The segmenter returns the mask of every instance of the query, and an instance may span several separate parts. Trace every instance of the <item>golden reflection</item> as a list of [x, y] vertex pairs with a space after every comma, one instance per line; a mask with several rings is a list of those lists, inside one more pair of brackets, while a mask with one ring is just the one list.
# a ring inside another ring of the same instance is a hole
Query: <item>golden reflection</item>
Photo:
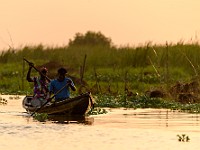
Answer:
[[77, 124], [92, 125], [94, 121], [94, 118], [90, 117], [82, 116], [74, 116], [58, 115], [49, 115], [48, 117], [48, 121], [51, 121], [52, 123], [65, 124], [75, 124], [73, 123]]
[[41, 121], [36, 119], [28, 114], [26, 115], [24, 115], [21, 117], [25, 119], [27, 123], [39, 122], [44, 124], [45, 123], [61, 124], [78, 124], [89, 125], [93, 125], [94, 121], [94, 118], [93, 117], [85, 116], [76, 116], [60, 115], [48, 115], [47, 119], [45, 121]]

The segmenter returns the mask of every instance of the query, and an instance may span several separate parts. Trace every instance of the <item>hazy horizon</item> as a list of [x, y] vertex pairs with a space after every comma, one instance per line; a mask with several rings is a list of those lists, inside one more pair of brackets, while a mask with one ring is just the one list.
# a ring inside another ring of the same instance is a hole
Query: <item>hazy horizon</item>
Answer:
[[152, 1], [144, 0], [83, 0], [47, 0], [19, 0], [15, 1], [11, 0], [0, 0], [1, 3], [0, 8], [0, 13], [1, 17], [0, 22], [0, 50], [9, 48], [9, 45], [15, 48], [27, 45], [36, 45], [40, 44], [52, 46], [60, 46], [68, 44], [69, 39], [73, 39], [76, 33], [80, 33], [84, 34], [88, 31], [100, 32], [111, 39], [114, 44], [120, 46], [124, 45], [135, 46], [139, 44], [144, 44], [150, 41], [157, 44], [162, 44], [166, 42], [176, 43], [182, 40], [186, 42], [191, 41], [189, 40], [199, 41], [200, 27], [200, 1], [196, 0], [150, 0]]

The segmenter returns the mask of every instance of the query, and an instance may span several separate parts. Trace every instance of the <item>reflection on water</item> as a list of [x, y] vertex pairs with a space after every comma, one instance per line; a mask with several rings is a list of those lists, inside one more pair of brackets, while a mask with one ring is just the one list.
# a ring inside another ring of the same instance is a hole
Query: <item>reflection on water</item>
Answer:
[[[0, 149], [2, 150], [6, 149], [13, 150], [19, 149], [20, 150], [42, 150], [46, 149], [51, 150], [64, 150], [68, 149], [79, 150], [109, 150], [113, 149], [118, 150], [140, 149], [149, 150], [162, 149], [166, 150], [184, 149], [199, 149], [200, 133], [199, 114], [191, 114], [163, 109], [107, 109], [108, 114], [97, 115], [84, 117], [77, 116], [73, 117], [65, 116], [50, 116], [46, 122], [39, 122], [25, 112], [21, 105], [21, 100], [9, 100], [7, 105], [0, 105]], [[177, 135], [185, 134], [190, 137], [190, 142], [179, 142], [177, 136]]]
[[139, 109], [135, 110], [131, 109], [110, 109], [110, 111], [109, 115], [99, 116], [95, 117], [95, 119], [94, 124], [98, 125], [98, 124], [106, 126], [117, 127], [124, 128], [122, 127], [135, 128], [145, 128], [156, 129], [160, 128], [174, 130], [182, 130], [190, 128], [190, 131], [195, 130], [195, 132], [197, 127], [199, 129], [200, 122], [199, 121], [200, 114], [192, 114], [175, 111], [164, 109]]
[[19, 116], [23, 118], [24, 118], [24, 121], [25, 119], [27, 123], [31, 123], [38, 122], [45, 124], [44, 123], [48, 124], [52, 123], [53, 124], [79, 124], [88, 125], [92, 125], [94, 121], [94, 118], [93, 117], [85, 116], [76, 116], [60, 115], [48, 115], [47, 119], [45, 121], [41, 121], [34, 118], [29, 114], [25, 113], [27, 112], [23, 112], [15, 116]]
[[[147, 126], [153, 126], [151, 125], [158, 126], [168, 127], [185, 126], [199, 126], [199, 114], [193, 114], [183, 113], [176, 111], [169, 110], [163, 109], [156, 109], [158, 110], [152, 109], [144, 109], [146, 110], [136, 111], [129, 114], [124, 114], [126, 118], [134, 118], [134, 120], [140, 120], [139, 123], [139, 124], [143, 124]], [[143, 120], [144, 122], [141, 121]], [[148, 119], [148, 123], [147, 121]]]
[[69, 124], [70, 122], [70, 124], [74, 123], [78, 124], [91, 125], [93, 124], [94, 120], [94, 118], [85, 116], [75, 116], [59, 115], [49, 115], [48, 117], [48, 121], [51, 121], [53, 123], [65, 124]]

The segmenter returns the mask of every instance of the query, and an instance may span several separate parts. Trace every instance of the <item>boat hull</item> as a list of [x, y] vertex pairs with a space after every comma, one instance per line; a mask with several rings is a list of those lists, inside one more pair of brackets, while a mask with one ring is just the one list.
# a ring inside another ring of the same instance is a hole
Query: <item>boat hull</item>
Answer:
[[32, 113], [34, 112], [39, 113], [55, 114], [80, 115], [84, 115], [86, 114], [93, 108], [94, 104], [94, 100], [92, 97], [91, 93], [85, 93], [76, 97], [67, 99], [62, 101], [48, 104], [43, 107], [39, 109], [34, 107], [30, 105], [30, 102], [32, 98], [32, 96], [26, 96], [23, 100], [22, 105], [24, 109], [26, 109], [27, 112]]

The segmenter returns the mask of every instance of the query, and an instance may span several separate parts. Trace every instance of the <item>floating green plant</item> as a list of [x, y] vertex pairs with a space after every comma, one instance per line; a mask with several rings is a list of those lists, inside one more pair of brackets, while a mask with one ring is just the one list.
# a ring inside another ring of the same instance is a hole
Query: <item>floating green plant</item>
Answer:
[[0, 104], [4, 105], [7, 104], [7, 100], [1, 97], [0, 98]]
[[148, 96], [141, 94], [136, 96], [132, 96], [130, 97], [126, 95], [116, 95], [118, 96], [109, 95], [101, 94], [103, 95], [98, 95], [94, 96], [95, 100], [96, 101], [95, 106], [100, 107], [121, 108], [119, 107], [132, 108], [136, 109], [139, 108], [155, 108], [157, 109], [162, 108], [174, 110], [178, 110], [183, 112], [194, 113], [200, 113], [200, 105], [199, 103], [189, 104], [183, 104], [179, 102], [174, 101], [170, 101], [162, 98], [151, 98]]
[[88, 111], [88, 115], [93, 115], [106, 114], [108, 112], [106, 110], [98, 107], [97, 107], [93, 109], [89, 112]]
[[19, 95], [12, 95], [14, 96], [9, 96], [9, 99], [12, 99], [10, 100], [15, 99], [20, 99]]
[[33, 118], [41, 122], [45, 122], [48, 117], [48, 114], [44, 113], [35, 113], [33, 117], [35, 117]]
[[189, 136], [185, 135], [187, 134], [183, 134], [181, 135], [177, 135], [179, 143], [180, 142], [189, 142], [190, 140]]

